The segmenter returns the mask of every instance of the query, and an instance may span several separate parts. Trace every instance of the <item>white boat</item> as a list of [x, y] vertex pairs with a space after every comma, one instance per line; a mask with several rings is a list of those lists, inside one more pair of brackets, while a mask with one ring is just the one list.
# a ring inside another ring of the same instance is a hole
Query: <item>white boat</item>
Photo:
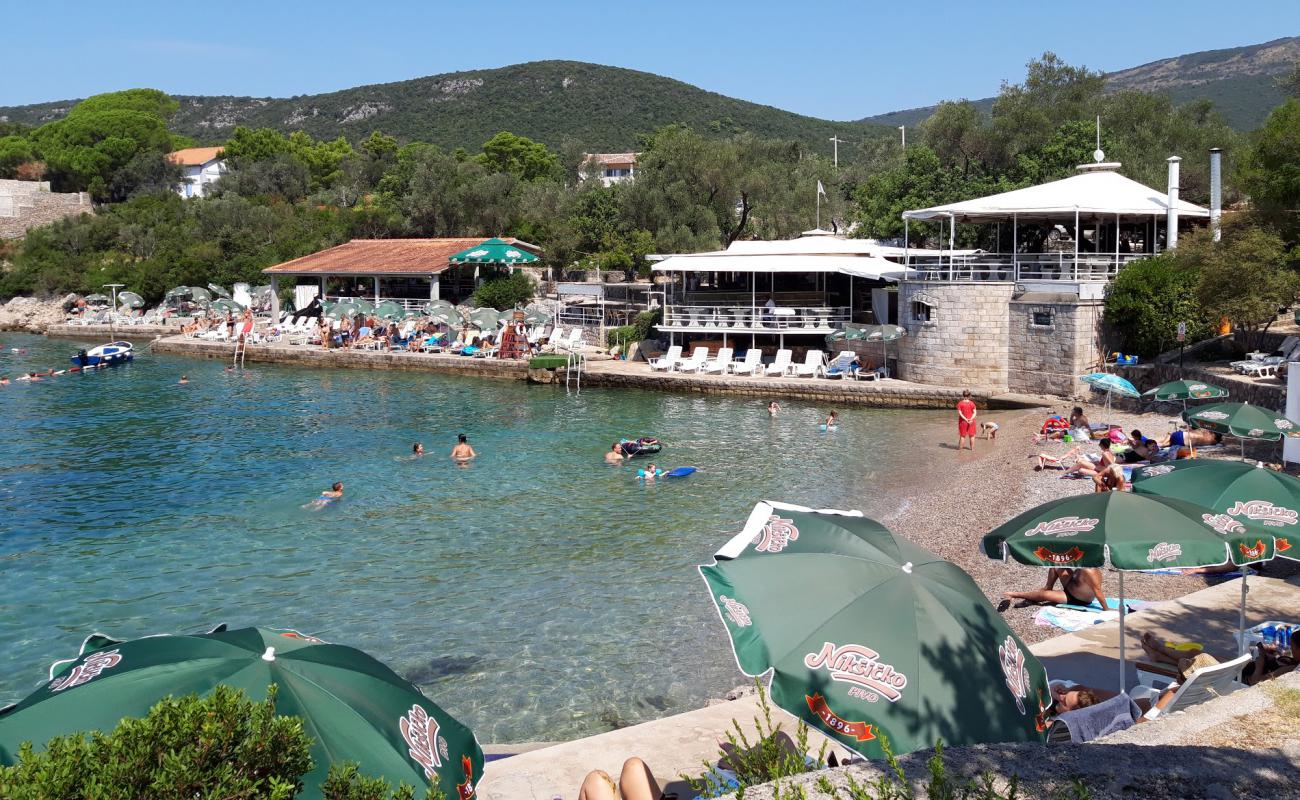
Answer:
[[104, 364], [110, 366], [133, 361], [133, 344], [123, 341], [117, 341], [98, 346], [88, 350], [82, 349], [70, 359], [73, 364], [84, 367]]

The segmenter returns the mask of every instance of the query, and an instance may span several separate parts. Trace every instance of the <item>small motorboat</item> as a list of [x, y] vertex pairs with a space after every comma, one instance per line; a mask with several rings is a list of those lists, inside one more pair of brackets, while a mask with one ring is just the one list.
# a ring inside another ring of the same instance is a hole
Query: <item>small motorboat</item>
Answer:
[[642, 437], [634, 440], [625, 439], [620, 441], [621, 448], [624, 454], [629, 457], [635, 457], [649, 455], [658, 453], [662, 448], [662, 444], [656, 439], [652, 437]]
[[88, 350], [82, 349], [70, 359], [73, 364], [82, 367], [104, 365], [112, 366], [133, 360], [133, 344], [123, 341], [117, 341], [98, 346]]

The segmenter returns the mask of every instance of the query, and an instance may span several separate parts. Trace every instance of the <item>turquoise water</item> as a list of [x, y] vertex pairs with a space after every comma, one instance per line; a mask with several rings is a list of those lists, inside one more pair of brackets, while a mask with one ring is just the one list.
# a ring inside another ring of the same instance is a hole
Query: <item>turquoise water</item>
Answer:
[[[230, 374], [221, 363], [145, 354], [127, 367], [0, 388], [0, 704], [20, 698], [40, 683], [51, 660], [72, 656], [84, 635], [96, 630], [120, 637], [205, 630], [218, 622], [296, 629], [369, 651], [409, 678], [488, 742], [564, 739], [693, 708], [743, 681], [695, 568], [739, 529], [754, 502], [765, 498], [862, 510], [882, 520], [897, 514], [911, 477], [901, 462], [911, 436], [949, 420], [927, 412], [843, 411], [838, 433], [817, 432], [826, 409], [794, 403], [772, 421], [762, 401], [591, 389], [574, 398], [558, 388], [424, 374], [253, 366]], [[641, 487], [632, 468], [605, 466], [601, 456], [619, 435], [645, 433], [665, 441], [660, 466], [697, 465], [698, 474]], [[64, 365], [80, 343], [0, 334], [0, 375]], [[446, 458], [458, 432], [466, 432], [481, 456], [463, 469]], [[319, 511], [300, 507], [336, 479], [346, 482], [345, 499]], [[408, 454], [418, 440], [430, 453], [415, 461]]]

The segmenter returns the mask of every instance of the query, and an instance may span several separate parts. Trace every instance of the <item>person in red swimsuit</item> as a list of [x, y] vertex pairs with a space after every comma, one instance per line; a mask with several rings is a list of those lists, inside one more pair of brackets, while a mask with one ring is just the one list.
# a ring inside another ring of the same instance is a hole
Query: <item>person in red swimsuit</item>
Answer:
[[962, 450], [963, 441], [967, 442], [972, 452], [974, 448], [973, 444], [977, 429], [976, 421], [977, 409], [969, 390], [963, 390], [962, 399], [957, 403], [959, 441], [957, 450]]

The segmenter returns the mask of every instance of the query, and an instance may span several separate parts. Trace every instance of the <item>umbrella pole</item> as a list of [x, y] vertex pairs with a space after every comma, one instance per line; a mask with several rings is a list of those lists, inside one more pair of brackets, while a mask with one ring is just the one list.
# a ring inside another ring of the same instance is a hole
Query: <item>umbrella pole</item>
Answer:
[[1241, 568], [1242, 572], [1241, 591], [1239, 612], [1238, 651], [1238, 656], [1244, 655], [1246, 651], [1246, 647], [1244, 639], [1245, 621], [1245, 613], [1246, 601], [1248, 590], [1247, 585], [1248, 567], [1244, 564]]
[[[1124, 573], [1121, 569], [1119, 573], [1119, 640], [1120, 666], [1119, 685], [1121, 693], [1126, 692], [1126, 668], [1125, 645], [1126, 601], [1124, 589]], [[1104, 596], [1102, 605], [1104, 606]]]

